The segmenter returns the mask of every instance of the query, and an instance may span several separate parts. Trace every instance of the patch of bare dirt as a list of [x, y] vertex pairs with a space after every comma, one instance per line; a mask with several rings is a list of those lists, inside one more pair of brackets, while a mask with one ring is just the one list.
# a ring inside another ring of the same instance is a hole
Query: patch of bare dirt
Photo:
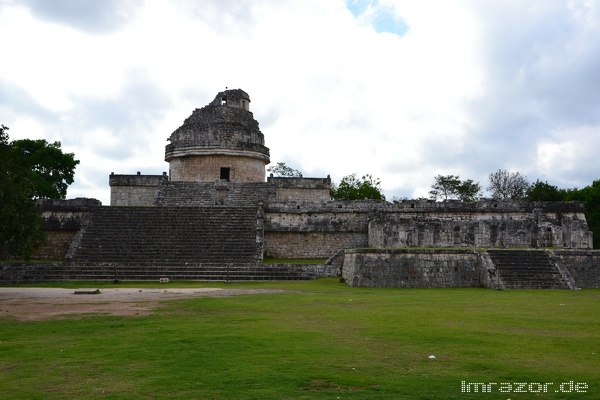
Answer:
[[160, 302], [176, 299], [195, 297], [219, 297], [246, 294], [281, 293], [285, 291], [276, 289], [232, 289], [210, 288], [178, 289], [134, 289], [130, 288], [116, 289], [102, 289], [96, 294], [75, 294], [75, 292], [88, 292], [88, 289], [33, 288], [0, 288], [0, 318], [5, 317], [15, 318], [22, 321], [38, 321], [56, 319], [77, 319], [87, 315], [103, 315], [128, 316], [132, 317], [150, 315], [158, 307]]

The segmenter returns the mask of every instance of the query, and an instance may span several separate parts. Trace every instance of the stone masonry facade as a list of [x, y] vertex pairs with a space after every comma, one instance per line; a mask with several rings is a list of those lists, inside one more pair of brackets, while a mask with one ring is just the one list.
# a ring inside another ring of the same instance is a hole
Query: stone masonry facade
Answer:
[[[579, 280], [600, 281], [598, 253], [592, 251], [592, 234], [588, 228], [582, 203], [529, 203], [489, 200], [474, 202], [411, 200], [392, 202], [367, 200], [357, 201], [335, 201], [330, 198], [331, 178], [265, 177], [265, 167], [271, 159], [257, 122], [250, 111], [250, 97], [242, 89], [222, 91], [205, 107], [196, 110], [170, 135], [164, 158], [169, 164], [169, 172], [161, 175], [132, 175], [110, 174], [111, 207], [123, 208], [123, 217], [116, 218], [117, 212], [101, 211], [101, 205], [94, 199], [79, 199], [60, 202], [52, 201], [41, 204], [50, 240], [42, 258], [63, 259], [67, 250], [77, 258], [77, 244], [91, 228], [99, 229], [101, 215], [114, 218], [117, 224], [129, 217], [132, 225], [140, 218], [162, 218], [166, 230], [155, 229], [145, 220], [140, 229], [157, 232], [156, 243], [161, 243], [162, 232], [177, 231], [173, 219], [166, 218], [173, 208], [186, 208], [189, 218], [178, 212], [172, 213], [182, 225], [205, 214], [207, 219], [235, 225], [235, 221], [227, 221], [228, 209], [234, 216], [242, 210], [252, 210], [258, 216], [255, 224], [249, 222], [244, 246], [253, 243], [244, 262], [261, 262], [263, 255], [278, 258], [328, 258], [335, 255], [343, 267], [343, 276], [351, 284], [385, 286], [386, 276], [401, 286], [464, 286], [491, 285], [483, 257], [475, 249], [497, 248], [502, 249], [553, 249], [562, 262], [561, 266]], [[221, 233], [219, 240], [212, 242], [213, 254], [218, 254], [218, 246], [234, 239], [235, 233]], [[189, 246], [203, 247], [202, 238], [181, 247], [191, 254], [195, 254]], [[82, 249], [94, 255], [94, 249], [105, 249], [100, 240], [95, 240], [93, 248]], [[125, 232], [135, 236], [136, 232], [124, 226], [118, 232], [126, 242]], [[161, 258], [159, 250], [153, 257], [152, 264]], [[134, 247], [143, 254], [143, 241]], [[88, 220], [95, 215], [95, 222], [88, 228]], [[124, 248], [125, 244], [114, 243], [115, 249]], [[201, 237], [210, 238], [210, 232], [203, 232]], [[236, 232], [234, 227], [224, 232]], [[233, 245], [228, 252], [235, 252]]]

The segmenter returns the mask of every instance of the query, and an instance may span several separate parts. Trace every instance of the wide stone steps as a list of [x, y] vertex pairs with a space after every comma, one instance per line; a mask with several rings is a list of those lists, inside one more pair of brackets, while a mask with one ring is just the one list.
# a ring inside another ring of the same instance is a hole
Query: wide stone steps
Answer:
[[247, 182], [243, 183], [229, 182], [222, 182], [218, 183], [212, 182], [167, 181], [160, 184], [154, 203], [160, 206], [208, 206], [223, 205], [241, 207], [257, 206], [259, 202], [263, 202], [268, 198], [270, 191], [270, 186], [264, 182]]
[[568, 289], [568, 286], [558, 269], [547, 253], [542, 250], [488, 250], [491, 259], [495, 266], [502, 281], [506, 289]]
[[182, 264], [186, 262], [241, 263], [256, 261], [257, 211], [256, 207], [101, 207], [94, 212], [70, 260], [77, 262], [119, 262], [123, 263], [142, 262], [158, 262]]
[[55, 263], [17, 264], [3, 264], [0, 268], [0, 283], [29, 283], [55, 281], [88, 281], [111, 282], [116, 280], [123, 281], [151, 281], [166, 278], [171, 280], [218, 281], [272, 281], [295, 280], [310, 280], [315, 279], [314, 273], [297, 268], [292, 265], [284, 266], [280, 265], [274, 266], [264, 264], [240, 265], [217, 264], [200, 266], [126, 265], [93, 264], [83, 265], [70, 265], [66, 263]]

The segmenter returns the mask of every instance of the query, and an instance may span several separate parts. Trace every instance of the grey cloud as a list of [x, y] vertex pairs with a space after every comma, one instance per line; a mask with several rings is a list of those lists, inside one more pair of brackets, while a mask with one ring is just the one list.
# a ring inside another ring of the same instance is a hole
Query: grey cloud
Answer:
[[[172, 106], [166, 95], [155, 85], [144, 77], [143, 73], [139, 74], [131, 72], [128, 83], [118, 94], [111, 98], [77, 97], [72, 99], [76, 106], [68, 114], [69, 124], [62, 123], [59, 127], [62, 136], [75, 143], [80, 143], [82, 147], [93, 146], [96, 154], [103, 158], [113, 160], [124, 160], [134, 155], [137, 150], [146, 146], [150, 137], [162, 137], [167, 138], [171, 132], [157, 132], [155, 127], [164, 115]], [[94, 136], [97, 129], [103, 129], [111, 134], [112, 138], [99, 138]], [[165, 141], [157, 145], [166, 145]]]
[[27, 0], [23, 3], [30, 7], [33, 14], [40, 18], [50, 21], [68, 25], [79, 30], [95, 33], [104, 33], [117, 29], [129, 20], [137, 7], [143, 5], [143, 2], [128, 0], [51, 0]]
[[[530, 110], [530, 117], [535, 118], [534, 112], [542, 119], [551, 119], [553, 124], [575, 125], [584, 124], [596, 124], [600, 122], [600, 55], [597, 45], [597, 36], [571, 14], [566, 2], [548, 3], [544, 1], [544, 6], [554, 3], [554, 6], [529, 8], [523, 5], [524, 12], [519, 14], [519, 9], [513, 10], [514, 16], [507, 18], [486, 18], [492, 22], [486, 29], [484, 35], [487, 50], [485, 67], [489, 77], [490, 93], [494, 93], [496, 106], [514, 108], [519, 107], [522, 115], [533, 105], [534, 110]], [[503, 10], [499, 15], [506, 14], [511, 10]], [[600, 15], [596, 15], [595, 21], [600, 20]]]
[[[484, 70], [487, 78], [483, 85], [484, 96], [466, 105], [473, 122], [465, 154], [472, 154], [480, 160], [468, 162], [488, 166], [489, 171], [517, 164], [525, 173], [534, 174], [538, 143], [551, 138], [553, 131], [574, 129], [584, 126], [600, 126], [600, 54], [597, 50], [597, 40], [593, 32], [600, 29], [583, 25], [571, 14], [566, 2], [544, 2], [543, 7], [528, 3], [518, 3], [513, 9], [501, 2], [492, 7], [486, 3], [486, 9], [479, 12], [486, 24], [481, 38], [484, 50]], [[560, 178], [564, 181], [577, 179], [575, 172], [569, 177]], [[600, 14], [591, 20], [598, 21]], [[539, 177], [529, 176], [533, 181]]]
[[[58, 122], [58, 115], [40, 106], [27, 91], [8, 82], [0, 80], [0, 106], [5, 106], [16, 114], [26, 114], [32, 117], [39, 122], [47, 123]], [[0, 123], [9, 126], [9, 121], [0, 121]]]

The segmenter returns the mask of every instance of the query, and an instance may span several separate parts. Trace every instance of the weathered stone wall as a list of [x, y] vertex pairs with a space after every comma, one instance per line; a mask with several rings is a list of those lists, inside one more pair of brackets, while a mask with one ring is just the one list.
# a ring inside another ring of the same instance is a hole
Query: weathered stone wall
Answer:
[[483, 202], [472, 203], [450, 202], [414, 202], [410, 201], [383, 207], [369, 217], [369, 246], [383, 248], [426, 247], [489, 247], [504, 248], [527, 247], [556, 247], [588, 249], [592, 247], [592, 236], [587, 226], [583, 206], [579, 203], [551, 203]]
[[127, 175], [111, 173], [109, 177], [109, 183], [111, 190], [111, 197], [110, 206], [152, 206], [153, 204], [156, 191], [161, 183], [168, 180], [166, 171], [161, 175], [141, 175], [138, 171], [137, 175]]
[[305, 275], [315, 277], [340, 277], [341, 272], [341, 268], [337, 266], [321, 264], [262, 264], [274, 268], [288, 268], [300, 272]]
[[336, 250], [343, 248], [366, 247], [368, 243], [368, 227], [367, 216], [382, 202], [368, 201], [331, 201], [324, 203], [294, 202], [273, 202], [265, 204], [265, 246], [266, 254], [273, 257], [310, 258], [330, 257]]
[[588, 229], [581, 203], [545, 203], [481, 202], [476, 203], [413, 201], [392, 203], [373, 201], [332, 201], [321, 203], [288, 201], [284, 202], [266, 202], [265, 207], [265, 248], [268, 254], [278, 257], [288, 254], [290, 258], [312, 253], [315, 257], [329, 257], [336, 249], [358, 247], [393, 248], [418, 247], [497, 247], [502, 248], [533, 247], [591, 248], [591, 233]]
[[342, 276], [350, 286], [377, 287], [460, 287], [483, 286], [484, 282], [483, 270], [479, 263], [479, 257], [477, 252], [472, 250], [407, 250], [400, 249], [392, 250], [359, 249], [345, 250]]
[[61, 231], [46, 231], [46, 242], [41, 248], [36, 251], [32, 258], [38, 260], [63, 260], [68, 252], [71, 244], [77, 233], [77, 230], [65, 230]]
[[[350, 249], [343, 252], [342, 276], [350, 286], [383, 287], [438, 287], [481, 286], [491, 288], [504, 288], [507, 277], [499, 278], [497, 268], [489, 257], [493, 250], [482, 252], [471, 249], [460, 250], [450, 249]], [[567, 283], [570, 288], [600, 288], [600, 251], [588, 250], [556, 250], [548, 252], [552, 261], [564, 278], [569, 278]], [[528, 252], [520, 250], [510, 250], [500, 251], [494, 251], [503, 254]], [[532, 270], [527, 269], [526, 278], [531, 280], [540, 279], [530, 275]], [[531, 267], [532, 260], [527, 257], [526, 266]]]
[[303, 178], [281, 177], [275, 177], [271, 176], [267, 178], [267, 182], [275, 187], [276, 191], [276, 202], [283, 202], [291, 201], [300, 202], [325, 202], [331, 200], [330, 190], [331, 188], [331, 180], [329, 177], [325, 178]]
[[229, 168], [229, 181], [236, 182], [265, 182], [265, 161], [260, 159], [245, 156], [243, 152], [238, 155], [221, 155], [217, 154], [209, 155], [192, 155], [184, 157], [173, 158], [170, 162], [170, 175], [172, 181], [183, 181], [214, 182], [220, 180], [221, 174], [221, 168]]
[[74, 238], [82, 225], [96, 208], [101, 206], [101, 202], [95, 199], [81, 198], [67, 200], [52, 200], [46, 199], [38, 201], [38, 207], [42, 210], [43, 224], [43, 228], [46, 234], [46, 242], [32, 257], [33, 259], [46, 260], [60, 260], [64, 259]]
[[155, 197], [154, 205], [165, 207], [192, 206], [212, 206], [216, 205], [237, 206], [257, 206], [261, 203], [267, 202], [270, 199], [274, 198], [274, 188], [267, 183], [263, 182], [244, 183], [234, 182], [195, 182], [169, 181], [161, 183]]
[[287, 232], [265, 231], [265, 254], [267, 257], [284, 258], [328, 258], [338, 249], [361, 247], [366, 247], [366, 234], [359, 232]]
[[600, 288], [600, 251], [596, 250], [579, 251], [575, 250], [559, 250], [553, 252], [555, 261], [563, 266], [568, 270], [575, 282], [575, 285], [580, 288]]

